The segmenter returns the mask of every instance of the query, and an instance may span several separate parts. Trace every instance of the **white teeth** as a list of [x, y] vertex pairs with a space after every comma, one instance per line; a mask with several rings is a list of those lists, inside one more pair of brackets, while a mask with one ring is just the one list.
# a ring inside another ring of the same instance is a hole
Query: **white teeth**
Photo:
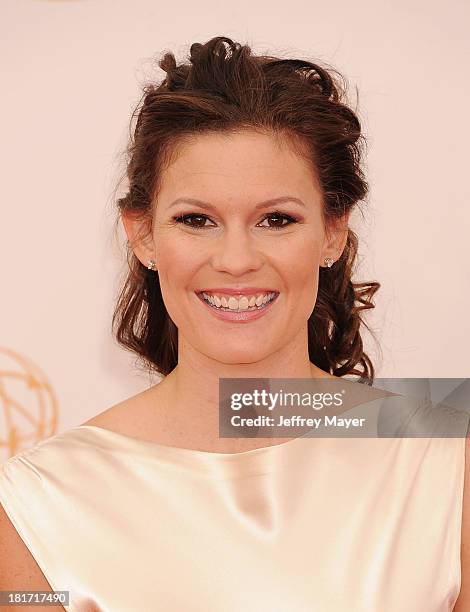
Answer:
[[247, 297], [245, 296], [243, 296], [239, 301], [239, 309], [247, 309], [249, 305], [249, 301]]
[[265, 305], [273, 299], [276, 295], [276, 293], [263, 294], [256, 296], [252, 295], [249, 299], [247, 296], [242, 296], [239, 300], [233, 296], [229, 296], [228, 301], [225, 296], [210, 295], [203, 292], [202, 294], [204, 299], [213, 306], [217, 308], [223, 308], [235, 311], [239, 311], [254, 310]]

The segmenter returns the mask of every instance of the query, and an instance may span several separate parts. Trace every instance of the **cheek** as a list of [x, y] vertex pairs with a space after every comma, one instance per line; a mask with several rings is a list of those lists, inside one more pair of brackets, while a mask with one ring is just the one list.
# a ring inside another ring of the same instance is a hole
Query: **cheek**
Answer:
[[318, 269], [320, 262], [321, 245], [316, 237], [305, 235], [290, 244], [286, 244], [284, 248], [277, 250], [274, 256], [277, 268], [283, 271], [284, 278], [288, 279], [290, 284], [306, 284], [306, 290], [310, 292], [312, 286], [318, 278]]
[[166, 240], [159, 237], [157, 244], [157, 252], [158, 266], [161, 284], [169, 284], [172, 286], [179, 286], [188, 283], [188, 279], [191, 279], [198, 266], [197, 258], [194, 255], [193, 250], [188, 248], [184, 241], [173, 238]]
[[321, 250], [321, 242], [318, 236], [312, 232], [307, 233], [291, 244], [288, 249], [284, 249], [277, 257], [278, 265], [286, 282], [286, 286], [290, 297], [295, 296], [295, 303], [289, 301], [293, 317], [297, 321], [298, 317], [302, 320], [308, 318], [314, 309], [318, 294], [319, 270]]

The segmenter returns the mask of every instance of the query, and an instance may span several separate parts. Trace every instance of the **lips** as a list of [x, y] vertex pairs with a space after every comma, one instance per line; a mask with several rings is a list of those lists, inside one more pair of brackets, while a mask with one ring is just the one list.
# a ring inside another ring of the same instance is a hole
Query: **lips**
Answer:
[[223, 294], [237, 296], [237, 295], [244, 296], [255, 295], [263, 293], [280, 293], [276, 290], [271, 288], [261, 287], [219, 287], [207, 288], [195, 290], [198, 295], [203, 293], [214, 294]]
[[277, 291], [275, 296], [273, 299], [263, 306], [253, 310], [240, 310], [219, 309], [212, 306], [203, 298], [202, 294], [197, 293], [196, 295], [207, 310], [209, 312], [216, 318], [222, 320], [235, 323], [248, 323], [259, 318], [267, 316], [267, 314], [271, 312], [273, 305], [279, 297], [279, 293]]

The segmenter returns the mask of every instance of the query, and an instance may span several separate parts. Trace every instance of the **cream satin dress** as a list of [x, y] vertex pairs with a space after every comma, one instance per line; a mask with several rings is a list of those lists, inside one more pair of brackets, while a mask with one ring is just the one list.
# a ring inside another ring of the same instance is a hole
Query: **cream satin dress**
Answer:
[[47, 439], [15, 455], [0, 466], [0, 502], [53, 589], [69, 591], [71, 612], [447, 612], [452, 610], [460, 589], [460, 557], [465, 438], [319, 438], [302, 436], [277, 445], [231, 454], [184, 449], [144, 441], [92, 425], [80, 425]]

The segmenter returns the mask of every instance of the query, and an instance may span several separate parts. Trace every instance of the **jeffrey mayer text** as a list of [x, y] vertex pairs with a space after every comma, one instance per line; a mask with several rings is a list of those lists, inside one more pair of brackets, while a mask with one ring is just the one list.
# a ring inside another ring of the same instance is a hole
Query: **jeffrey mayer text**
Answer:
[[334, 415], [330, 416], [325, 415], [321, 418], [302, 417], [298, 414], [287, 418], [280, 414], [277, 424], [274, 418], [264, 415], [260, 415], [254, 418], [246, 418], [235, 415], [231, 417], [231, 426], [246, 426], [250, 427], [254, 426], [271, 427], [277, 426], [298, 427], [308, 427], [317, 429], [322, 426], [329, 427], [339, 427], [347, 429], [351, 427], [363, 427], [366, 419], [364, 418], [342, 418]]
[[350, 427], [363, 427], [366, 418], [341, 418], [334, 415], [330, 416], [324, 415], [323, 418], [307, 418], [297, 415], [290, 417], [284, 417], [280, 414], [277, 426], [305, 426], [319, 428], [322, 424], [326, 427], [331, 426], [336, 427], [340, 427], [348, 429]]

